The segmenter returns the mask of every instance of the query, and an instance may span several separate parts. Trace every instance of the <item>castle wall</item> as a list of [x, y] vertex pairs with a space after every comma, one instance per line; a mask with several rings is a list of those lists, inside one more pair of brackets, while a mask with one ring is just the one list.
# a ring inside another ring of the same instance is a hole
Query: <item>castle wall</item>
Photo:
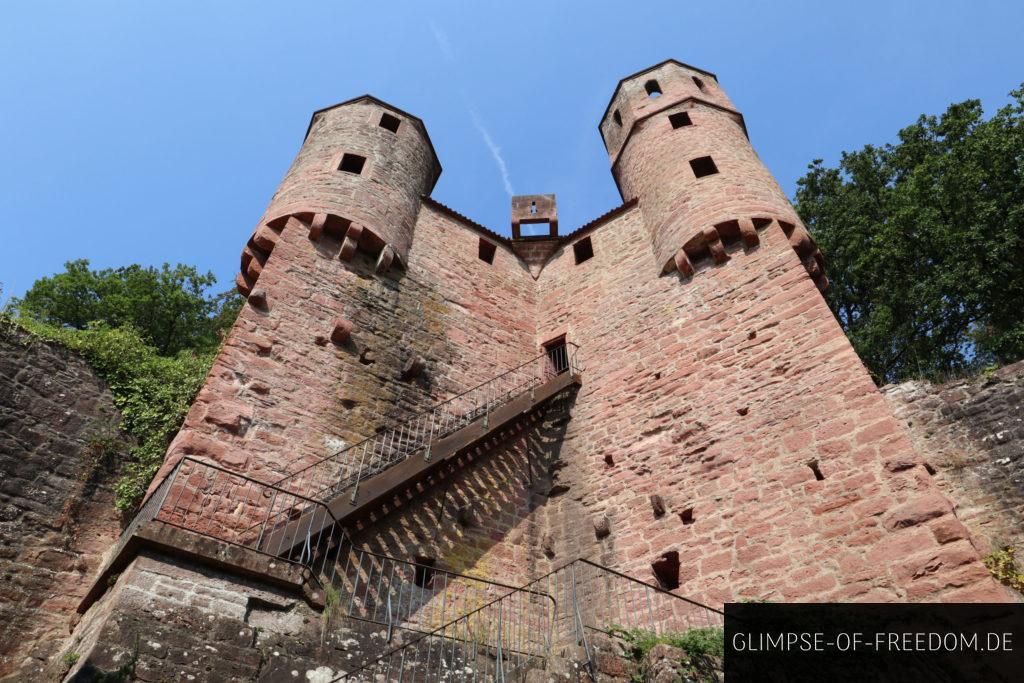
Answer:
[[368, 651], [377, 651], [384, 643], [383, 633], [350, 620], [328, 619], [305, 603], [301, 597], [259, 581], [247, 580], [155, 552], [141, 553], [120, 576], [115, 586], [89, 611], [61, 651], [74, 659], [55, 658], [31, 680], [60, 680], [83, 681], [110, 680], [172, 681], [329, 681], [362, 663]]
[[[1006, 597], [984, 568], [966, 530], [923, 466], [777, 224], [761, 230], [759, 247], [732, 246], [727, 264], [702, 263], [692, 279], [654, 273], [640, 211], [630, 211], [591, 233], [595, 257], [577, 266], [568, 248], [546, 267], [539, 280], [541, 336], [562, 328], [584, 351], [584, 383], [572, 413], [562, 453], [566, 466], [558, 475], [573, 483], [569, 492], [548, 504], [548, 527], [561, 556], [589, 555], [643, 579], [654, 579], [650, 564], [667, 551], [680, 554], [679, 593], [716, 603], [744, 598], [783, 600], [998, 600]], [[599, 541], [594, 525], [607, 516], [612, 533]], [[668, 511], [657, 517], [649, 497], [662, 496]], [[817, 481], [812, 461], [825, 479]], [[691, 509], [691, 524], [680, 516]]]
[[14, 680], [39, 680], [36, 673], [46, 660], [57, 654], [57, 642], [68, 634], [69, 619], [92, 580], [104, 554], [120, 533], [120, 516], [113, 507], [113, 485], [119, 461], [130, 446], [119, 432], [121, 417], [106, 386], [77, 354], [56, 344], [39, 339], [5, 324], [0, 329], [0, 577], [0, 679], [10, 675]]
[[[407, 273], [397, 268], [382, 276], [374, 272], [373, 257], [360, 251], [348, 262], [339, 261], [340, 239], [328, 233], [311, 242], [306, 223], [292, 218], [281, 232], [256, 284], [265, 294], [266, 304], [244, 306], [169, 452], [165, 472], [185, 453], [210, 459], [268, 483], [372, 434], [377, 427], [395, 425], [407, 415], [464, 390], [535, 355], [532, 286], [528, 272], [502, 247], [491, 266], [477, 258], [479, 236], [472, 230], [427, 207], [422, 212], [423, 231], [412, 248]], [[336, 319], [352, 322], [351, 339], [338, 345], [329, 339]], [[426, 370], [417, 377], [401, 380], [403, 367], [415, 356], [426, 360]]]
[[1019, 362], [978, 378], [955, 380], [939, 386], [919, 380], [883, 387], [882, 391], [898, 420], [903, 423], [925, 461], [936, 471], [935, 479], [946, 494], [958, 504], [957, 514], [981, 543], [985, 553], [1008, 546], [1015, 547], [1018, 557], [1024, 556], [1024, 409], [1024, 362]]

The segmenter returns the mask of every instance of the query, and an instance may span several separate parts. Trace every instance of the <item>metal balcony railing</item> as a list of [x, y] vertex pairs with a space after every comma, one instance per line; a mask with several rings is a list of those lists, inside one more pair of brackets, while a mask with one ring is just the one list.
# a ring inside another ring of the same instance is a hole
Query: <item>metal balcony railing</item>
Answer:
[[485, 422], [490, 413], [516, 398], [534, 390], [559, 375], [569, 372], [575, 375], [580, 372], [577, 346], [570, 343], [547, 349], [545, 353], [410, 417], [397, 426], [386, 429], [282, 477], [273, 484], [308, 497], [327, 502], [348, 491], [353, 503], [357, 499], [360, 483], [420, 452], [429, 460], [431, 442], [451, 434], [482, 418]]
[[542, 606], [552, 614], [556, 611], [554, 600], [548, 595], [522, 589], [518, 589], [456, 618], [405, 644], [394, 647], [373, 661], [351, 672], [345, 673], [331, 681], [406, 681], [466, 683], [473, 682], [518, 680], [519, 674], [532, 667], [543, 667], [550, 655], [551, 641], [551, 621], [542, 630], [525, 620], [522, 605], [526, 603]]
[[386, 626], [389, 636], [395, 628], [424, 634], [430, 633], [456, 618], [470, 613], [499, 599], [504, 601], [507, 613], [516, 615], [505, 626], [506, 637], [521, 650], [537, 652], [547, 647], [554, 616], [551, 597], [544, 593], [436, 568], [427, 564], [401, 560], [368, 550], [345, 545], [328, 566], [324, 567], [321, 582], [333, 587], [340, 599], [333, 607], [333, 613]]
[[589, 641], [594, 632], [610, 633], [618, 628], [628, 628], [660, 634], [685, 632], [694, 629], [721, 628], [724, 623], [724, 613], [585, 559], [577, 559], [523, 586], [519, 591], [550, 597], [553, 620], [551, 634], [541, 648], [520, 648], [507, 635], [508, 625], [522, 623], [522, 617], [511, 594], [386, 652], [374, 661], [334, 680], [439, 683], [498, 682], [522, 680], [528, 668], [543, 667], [553, 648], [575, 643], [583, 647], [591, 679], [596, 680], [594, 653]]
[[596, 632], [610, 634], [617, 629], [631, 629], [663, 635], [669, 633], [679, 634], [696, 629], [723, 628], [725, 613], [586, 559], [579, 558], [522, 587], [548, 592], [556, 599], [559, 609], [555, 617], [555, 645], [565, 645], [573, 642], [583, 648], [592, 674], [594, 670], [594, 652], [590, 642], [591, 635]]
[[120, 543], [126, 542], [142, 522], [157, 521], [303, 566], [315, 576], [322, 574], [331, 550], [339, 547], [343, 539], [343, 531], [330, 511], [323, 503], [208, 462], [185, 455], [147, 499], [123, 534]]

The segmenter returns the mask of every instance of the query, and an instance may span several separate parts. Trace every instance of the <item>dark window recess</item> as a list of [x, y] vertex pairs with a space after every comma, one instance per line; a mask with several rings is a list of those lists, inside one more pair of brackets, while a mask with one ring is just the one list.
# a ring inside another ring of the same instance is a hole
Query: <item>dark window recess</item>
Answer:
[[365, 157], [353, 154], [346, 153], [343, 156], [340, 164], [338, 170], [356, 174], [360, 174], [362, 171], [366, 160]]
[[668, 117], [673, 129], [677, 129], [683, 127], [693, 125], [688, 112], [679, 112], [670, 115]]
[[679, 587], [679, 571], [680, 567], [679, 554], [677, 551], [670, 551], [663, 554], [651, 564], [653, 572], [661, 587], [665, 590], [673, 590]]
[[820, 469], [817, 461], [812, 461], [807, 464], [814, 474], [816, 480], [821, 481], [825, 479], [825, 478]]
[[660, 86], [656, 80], [653, 79], [646, 82], [644, 88], [650, 98], [655, 98], [661, 95], [662, 93]]
[[615, 110], [613, 114], [613, 119], [618, 126], [622, 126], [622, 119], [619, 110]]
[[580, 264], [588, 260], [594, 256], [594, 253], [591, 240], [588, 236], [573, 244], [573, 249], [576, 265]]
[[380, 119], [379, 126], [388, 130], [396, 134], [401, 123], [401, 120], [385, 112]]
[[926, 462], [924, 465], [926, 471], [929, 475], [933, 476], [937, 473], [936, 472], [935, 468], [930, 464]]
[[679, 515], [681, 521], [685, 525], [693, 524], [694, 522], [693, 507], [682, 510]]
[[479, 246], [478, 255], [481, 260], [489, 264], [492, 264], [496, 253], [496, 245], [484, 239], [479, 239]]
[[435, 572], [434, 566], [436, 561], [432, 558], [418, 556], [414, 559], [416, 563], [414, 567], [415, 572], [414, 579], [415, 585], [422, 588], [431, 588]]
[[710, 156], [695, 158], [689, 162], [696, 177], [699, 178], [719, 173], [718, 169]]
[[705, 84], [701, 79], [696, 77], [692, 77], [693, 82], [698, 88], [702, 92], [706, 92], [706, 88]]
[[535, 215], [537, 214], [537, 210], [536, 201], [532, 201], [531, 203], [530, 212], [531, 215]]
[[565, 334], [543, 344], [544, 349], [555, 372], [559, 374], [569, 369], [568, 355]]

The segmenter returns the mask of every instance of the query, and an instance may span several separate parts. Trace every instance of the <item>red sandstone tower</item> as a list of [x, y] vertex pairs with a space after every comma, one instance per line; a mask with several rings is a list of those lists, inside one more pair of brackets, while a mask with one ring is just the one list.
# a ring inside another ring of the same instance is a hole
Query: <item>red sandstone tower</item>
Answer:
[[[321, 608], [326, 594], [341, 594], [351, 619], [382, 629], [434, 634], [438, 625], [498, 605], [498, 622], [515, 613], [522, 642], [514, 655], [530, 662], [576, 623], [600, 629], [636, 611], [611, 604], [621, 587], [661, 601], [649, 618], [690, 620], [696, 613], [674, 613], [677, 596], [695, 598], [707, 624], [721, 603], [742, 599], [832, 601], [1004, 600], [950, 501], [939, 492], [818, 292], [827, 286], [820, 254], [783, 193], [751, 147], [743, 121], [711, 73], [670, 60], [620, 81], [599, 127], [624, 204], [562, 236], [553, 194], [513, 198], [511, 238], [499, 235], [428, 197], [441, 169], [422, 121], [367, 95], [315, 113], [299, 153], [242, 254], [238, 288], [249, 298], [174, 442], [148, 500], [87, 598], [83, 610], [120, 578], [78, 630], [93, 663], [117, 661], [96, 642], [123, 643], [129, 632], [107, 615], [136, 619], [138, 632], [214, 620], [224, 632], [246, 631], [251, 614], [273, 591], [296, 590]], [[338, 656], [302, 651], [295, 672]], [[359, 630], [346, 621], [332, 635], [340, 644]], [[383, 650], [363, 639], [360, 660], [369, 661]], [[523, 235], [523, 224], [549, 223], [547, 234]]]

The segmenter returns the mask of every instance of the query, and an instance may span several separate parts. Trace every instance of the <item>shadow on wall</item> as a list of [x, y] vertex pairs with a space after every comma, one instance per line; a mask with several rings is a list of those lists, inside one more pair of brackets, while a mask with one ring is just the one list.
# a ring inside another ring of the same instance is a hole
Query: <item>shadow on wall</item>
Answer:
[[570, 389], [481, 445], [472, 454], [458, 458], [461, 468], [445, 477], [433, 477], [425, 482], [420, 495], [410, 498], [383, 518], [352, 534], [355, 544], [392, 557], [428, 564], [436, 568], [518, 586], [549, 570], [546, 564], [538, 568], [539, 559], [547, 552], [542, 518], [534, 513], [560, 490], [551, 484], [559, 468], [562, 443], [576, 395], [576, 389]]

